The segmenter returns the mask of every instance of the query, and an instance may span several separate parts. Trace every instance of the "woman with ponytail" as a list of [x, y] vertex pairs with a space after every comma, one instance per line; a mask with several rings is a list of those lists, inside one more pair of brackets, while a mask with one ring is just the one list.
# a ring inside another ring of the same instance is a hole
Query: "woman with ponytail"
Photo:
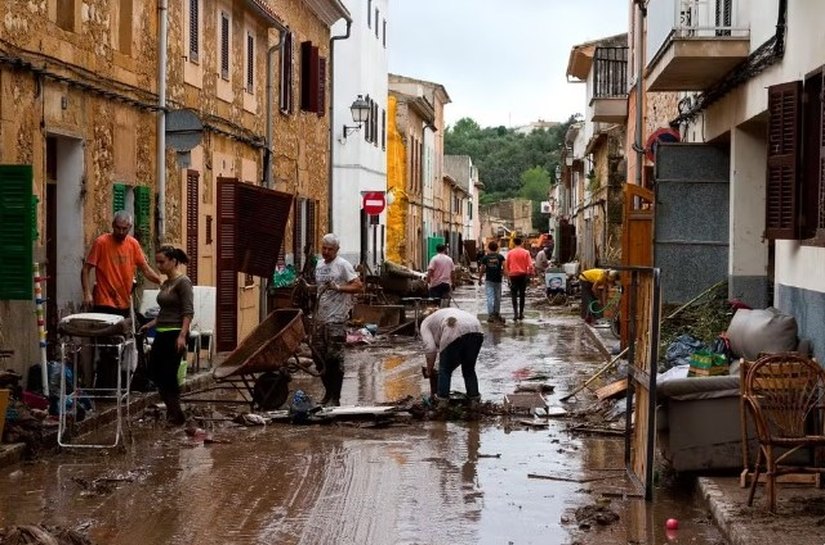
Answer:
[[188, 264], [188, 258], [183, 250], [167, 245], [160, 248], [156, 254], [156, 262], [159, 272], [167, 278], [161, 285], [157, 300], [160, 310], [158, 317], [142, 327], [142, 331], [155, 326], [156, 335], [152, 345], [149, 366], [149, 374], [167, 408], [167, 420], [170, 425], [179, 426], [185, 424], [185, 416], [181, 407], [178, 379], [178, 370], [187, 348], [190, 325], [194, 314], [192, 281], [180, 270], [180, 265]]

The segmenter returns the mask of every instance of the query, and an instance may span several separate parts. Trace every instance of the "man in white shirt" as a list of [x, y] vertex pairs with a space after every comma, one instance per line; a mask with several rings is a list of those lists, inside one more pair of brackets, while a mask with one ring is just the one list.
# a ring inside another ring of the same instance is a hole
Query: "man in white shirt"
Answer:
[[456, 308], [445, 308], [436, 311], [423, 320], [420, 329], [426, 358], [425, 379], [435, 375], [435, 360], [439, 359], [437, 389], [437, 397], [440, 406], [445, 406], [449, 398], [452, 373], [457, 367], [461, 367], [467, 396], [470, 401], [477, 403], [480, 397], [475, 366], [484, 338], [479, 320], [473, 315]]
[[333, 234], [326, 234], [322, 240], [321, 252], [323, 261], [316, 266], [315, 275], [318, 293], [318, 302], [314, 318], [315, 329], [312, 336], [313, 354], [317, 369], [323, 373], [321, 377], [326, 391], [321, 404], [339, 406], [344, 374], [344, 357], [343, 350], [346, 338], [345, 323], [352, 307], [352, 295], [362, 290], [362, 282], [350, 263], [337, 255], [340, 244], [338, 238]]

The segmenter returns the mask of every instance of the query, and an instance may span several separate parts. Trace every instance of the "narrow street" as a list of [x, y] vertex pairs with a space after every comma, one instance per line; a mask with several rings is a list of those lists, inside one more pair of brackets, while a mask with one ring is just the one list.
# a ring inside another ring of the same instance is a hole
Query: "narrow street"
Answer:
[[[675, 516], [682, 524], [671, 543], [725, 543], [705, 511], [690, 494], [658, 488], [652, 507], [637, 499], [608, 498], [609, 508], [620, 515], [617, 523], [581, 530], [574, 516], [575, 509], [596, 503], [601, 491], [633, 490], [623, 476], [623, 442], [621, 438], [581, 437], [565, 431], [571, 419], [550, 419], [549, 429], [534, 430], [502, 417], [468, 423], [413, 421], [384, 429], [336, 425], [322, 427], [275, 424], [260, 428], [224, 427], [214, 433], [230, 443], [205, 445], [180, 432], [135, 422], [133, 440], [126, 453], [70, 452], [1, 470], [0, 525], [39, 524], [85, 528], [94, 543], [140, 544], [153, 543], [186, 544], [503, 544], [620, 543], [659, 544], [666, 541], [664, 520]], [[576, 315], [538, 305], [531, 300], [524, 324], [488, 328], [478, 367], [482, 396], [499, 404], [519, 380], [541, 373], [557, 390], [548, 397], [551, 406], [601, 362], [597, 346]], [[343, 404], [374, 404], [422, 395], [421, 356], [418, 342], [349, 349]], [[483, 289], [472, 287], [459, 290], [456, 305], [471, 312], [482, 311]], [[291, 388], [304, 388], [314, 396], [320, 394], [319, 384], [304, 376], [296, 376]], [[567, 482], [527, 478], [529, 473], [562, 476]], [[453, 389], [463, 390], [460, 372], [454, 373]], [[594, 397], [586, 391], [578, 403], [584, 408]]]

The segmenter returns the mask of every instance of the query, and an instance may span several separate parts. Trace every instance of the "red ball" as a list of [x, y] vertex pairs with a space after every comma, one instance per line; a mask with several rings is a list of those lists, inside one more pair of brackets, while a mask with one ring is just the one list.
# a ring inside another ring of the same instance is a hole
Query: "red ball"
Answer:
[[674, 530], [678, 529], [679, 525], [679, 521], [675, 518], [671, 518], [666, 520], [666, 529], [670, 530]]

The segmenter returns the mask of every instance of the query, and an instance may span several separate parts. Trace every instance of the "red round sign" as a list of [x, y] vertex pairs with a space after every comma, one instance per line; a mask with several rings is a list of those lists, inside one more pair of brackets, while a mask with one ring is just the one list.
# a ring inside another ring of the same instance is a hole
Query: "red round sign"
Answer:
[[367, 215], [377, 215], [384, 211], [386, 202], [384, 192], [366, 192], [363, 196], [363, 209]]

